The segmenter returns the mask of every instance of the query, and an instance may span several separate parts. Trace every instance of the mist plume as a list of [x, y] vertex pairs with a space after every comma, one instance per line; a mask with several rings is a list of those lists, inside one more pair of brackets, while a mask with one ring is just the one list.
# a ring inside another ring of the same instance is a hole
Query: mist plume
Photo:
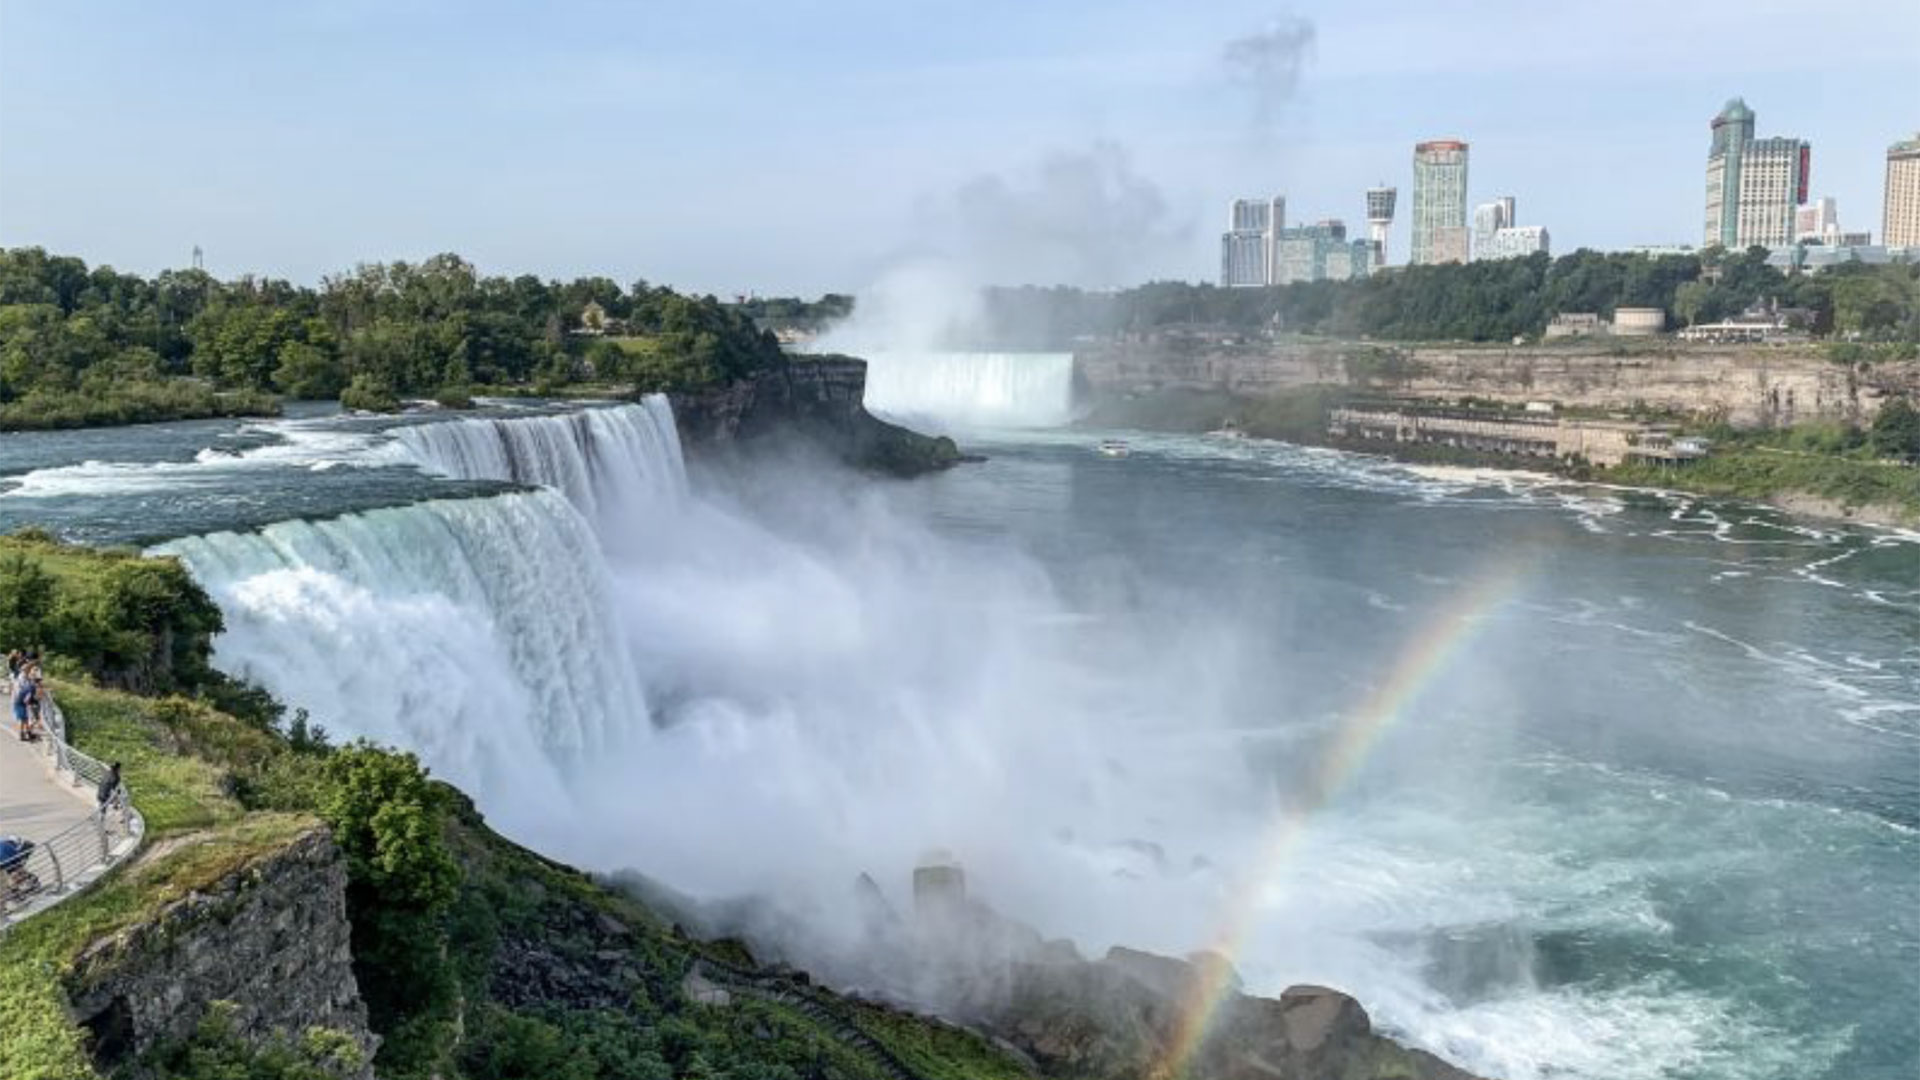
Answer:
[[1270, 22], [1264, 30], [1233, 39], [1223, 49], [1222, 62], [1229, 79], [1249, 94], [1253, 108], [1253, 122], [1262, 130], [1272, 128], [1282, 110], [1296, 95], [1303, 72], [1313, 56], [1317, 37], [1314, 23], [1300, 16], [1284, 15]]

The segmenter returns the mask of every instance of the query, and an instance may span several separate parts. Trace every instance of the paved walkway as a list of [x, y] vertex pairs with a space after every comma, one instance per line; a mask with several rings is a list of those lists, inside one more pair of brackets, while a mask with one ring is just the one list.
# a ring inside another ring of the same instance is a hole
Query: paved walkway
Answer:
[[18, 740], [14, 723], [8, 714], [4, 731], [0, 731], [0, 835], [16, 835], [39, 843], [87, 819], [94, 809], [94, 797], [70, 784], [56, 778], [44, 743], [26, 743]]
[[69, 748], [64, 754], [65, 767], [56, 771], [52, 753], [57, 744], [51, 732], [64, 729], [57, 707], [50, 704], [49, 733], [33, 744], [19, 741], [10, 714], [0, 732], [0, 835], [18, 836], [36, 845], [24, 863], [16, 866], [23, 878], [0, 883], [0, 931], [86, 887], [137, 847], [145, 827], [137, 813], [98, 815], [95, 785], [106, 766]]

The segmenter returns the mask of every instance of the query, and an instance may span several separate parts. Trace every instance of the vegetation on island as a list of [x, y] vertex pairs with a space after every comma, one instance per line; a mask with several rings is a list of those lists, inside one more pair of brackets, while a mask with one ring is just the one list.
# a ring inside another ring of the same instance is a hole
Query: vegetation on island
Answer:
[[[739, 1078], [743, 1080], [892, 1079], [885, 1061], [844, 1037], [852, 1029], [925, 1077], [1013, 1078], [1024, 1071], [982, 1037], [903, 1013], [809, 989], [809, 1010], [743, 993], [723, 1008], [695, 1003], [681, 989], [687, 972], [703, 957], [737, 967], [753, 961], [738, 944], [693, 941], [634, 899], [495, 835], [463, 794], [431, 777], [414, 756], [362, 743], [339, 746], [305, 717], [206, 669], [209, 598], [170, 560], [57, 546], [39, 536], [0, 540], [10, 579], [55, 590], [53, 604], [13, 628], [43, 633], [70, 737], [82, 751], [121, 762], [128, 789], [147, 823], [146, 850], [90, 888], [0, 935], [0, 1075], [28, 1080], [98, 1080], [102, 1073], [66, 1002], [70, 981], [88, 977], [80, 960], [91, 944], [154, 919], [168, 904], [246, 872], [318, 829], [326, 829], [345, 855], [355, 975], [380, 1044], [373, 1066], [384, 1080], [450, 1080]], [[113, 1068], [167, 1080], [338, 1080], [364, 1065], [350, 1033], [314, 1028], [264, 1042], [237, 1032], [230, 1013], [215, 1006], [189, 1038]], [[183, 662], [136, 694], [102, 684], [115, 667], [65, 653], [54, 622], [82, 615], [113, 581], [144, 582], [118, 622], [95, 632], [184, 636]], [[514, 964], [557, 964], [569, 993], [543, 995]]]
[[778, 343], [747, 311], [706, 296], [688, 296], [640, 280], [625, 288], [602, 276], [552, 282], [532, 275], [484, 276], [458, 255], [444, 254], [414, 263], [363, 264], [311, 288], [276, 279], [245, 277], [225, 283], [198, 269], [164, 271], [151, 279], [31, 248], [0, 249], [0, 429], [50, 428], [229, 415], [272, 415], [280, 398], [342, 401], [347, 407], [385, 411], [414, 396], [461, 404], [482, 389], [550, 394], [589, 384], [615, 394], [698, 388], [734, 380], [783, 362]]
[[1582, 250], [1555, 258], [1544, 255], [1452, 265], [1399, 267], [1355, 281], [1326, 281], [1257, 288], [1231, 288], [1164, 280], [1114, 292], [1038, 286], [986, 289], [982, 319], [954, 330], [970, 348], [1069, 348], [1078, 340], [1197, 327], [1238, 331], [1406, 341], [1509, 342], [1515, 338], [1539, 338], [1552, 316], [1569, 311], [1608, 317], [1621, 307], [1661, 308], [1671, 327], [1718, 321], [1763, 300], [1809, 311], [1809, 332], [1875, 341], [1920, 341], [1920, 264], [1846, 264], [1811, 273], [1786, 274], [1768, 265], [1766, 248], [1657, 256]]

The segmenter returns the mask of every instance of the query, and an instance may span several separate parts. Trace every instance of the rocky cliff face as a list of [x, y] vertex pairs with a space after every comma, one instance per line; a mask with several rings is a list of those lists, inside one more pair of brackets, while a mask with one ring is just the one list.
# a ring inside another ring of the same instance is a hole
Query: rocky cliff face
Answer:
[[871, 416], [862, 405], [867, 369], [864, 361], [844, 356], [790, 357], [783, 366], [723, 387], [671, 395], [682, 441], [692, 455], [722, 455], [791, 440], [807, 442], [852, 465], [900, 476], [909, 476], [945, 468], [962, 459], [951, 439], [928, 437]]
[[1468, 395], [1511, 402], [1551, 400], [1567, 406], [1603, 409], [1647, 408], [1702, 417], [1721, 417], [1738, 426], [1773, 426], [1813, 420], [1868, 421], [1888, 396], [1920, 393], [1920, 365], [1909, 363], [1854, 367], [1832, 363], [1812, 349], [1764, 346], [1689, 346], [1651, 341], [1500, 348], [1419, 347], [1402, 349], [1360, 343], [1262, 344], [1169, 340], [1112, 343], [1076, 353], [1078, 374], [1095, 394], [1154, 389], [1216, 390], [1250, 397], [1306, 385], [1354, 386], [1412, 396], [1453, 399]]
[[[103, 1072], [123, 1066], [164, 1043], [189, 1036], [215, 1002], [231, 1003], [235, 1032], [251, 1041], [295, 1036], [317, 1026], [350, 1035], [371, 1063], [375, 1044], [352, 970], [345, 892], [347, 871], [340, 853], [324, 829], [316, 828], [274, 853], [236, 871], [210, 888], [170, 902], [151, 918], [93, 944], [78, 957], [66, 987], [75, 1018], [92, 1032], [94, 1057]], [[360, 1075], [372, 1079], [370, 1065]]]

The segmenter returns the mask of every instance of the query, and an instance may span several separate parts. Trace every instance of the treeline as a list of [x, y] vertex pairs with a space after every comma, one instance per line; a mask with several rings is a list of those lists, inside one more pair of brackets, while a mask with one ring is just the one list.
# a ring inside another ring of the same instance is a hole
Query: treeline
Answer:
[[1766, 264], [1765, 248], [1745, 252], [1655, 256], [1582, 250], [1556, 259], [1545, 255], [1455, 265], [1404, 267], [1357, 281], [1304, 283], [1264, 288], [1229, 288], [1180, 282], [1157, 282], [1118, 292], [1096, 292], [1064, 287], [993, 288], [986, 291], [986, 317], [973, 347], [1066, 348], [1079, 337], [1142, 333], [1186, 325], [1344, 337], [1414, 340], [1500, 341], [1541, 335], [1555, 313], [1590, 312], [1609, 318], [1618, 307], [1661, 307], [1671, 327], [1718, 321], [1763, 300], [1809, 311], [1809, 331], [1874, 341], [1920, 341], [1920, 265], [1842, 265], [1815, 273], [1788, 275]]
[[183, 415], [272, 409], [272, 395], [386, 406], [400, 395], [462, 396], [473, 386], [555, 388], [587, 380], [642, 390], [682, 388], [729, 380], [780, 361], [779, 345], [747, 315], [709, 296], [691, 297], [641, 281], [624, 288], [603, 276], [551, 282], [535, 276], [483, 276], [457, 254], [438, 255], [419, 263], [365, 264], [310, 288], [275, 279], [247, 277], [224, 283], [199, 270], [168, 270], [151, 279], [32, 248], [0, 249], [0, 426], [47, 426]]
[[733, 307], [764, 329], [773, 330], [788, 329], [809, 332], [820, 332], [833, 323], [847, 318], [852, 314], [856, 299], [848, 294], [828, 293], [813, 302], [795, 297], [747, 297], [736, 302]]

